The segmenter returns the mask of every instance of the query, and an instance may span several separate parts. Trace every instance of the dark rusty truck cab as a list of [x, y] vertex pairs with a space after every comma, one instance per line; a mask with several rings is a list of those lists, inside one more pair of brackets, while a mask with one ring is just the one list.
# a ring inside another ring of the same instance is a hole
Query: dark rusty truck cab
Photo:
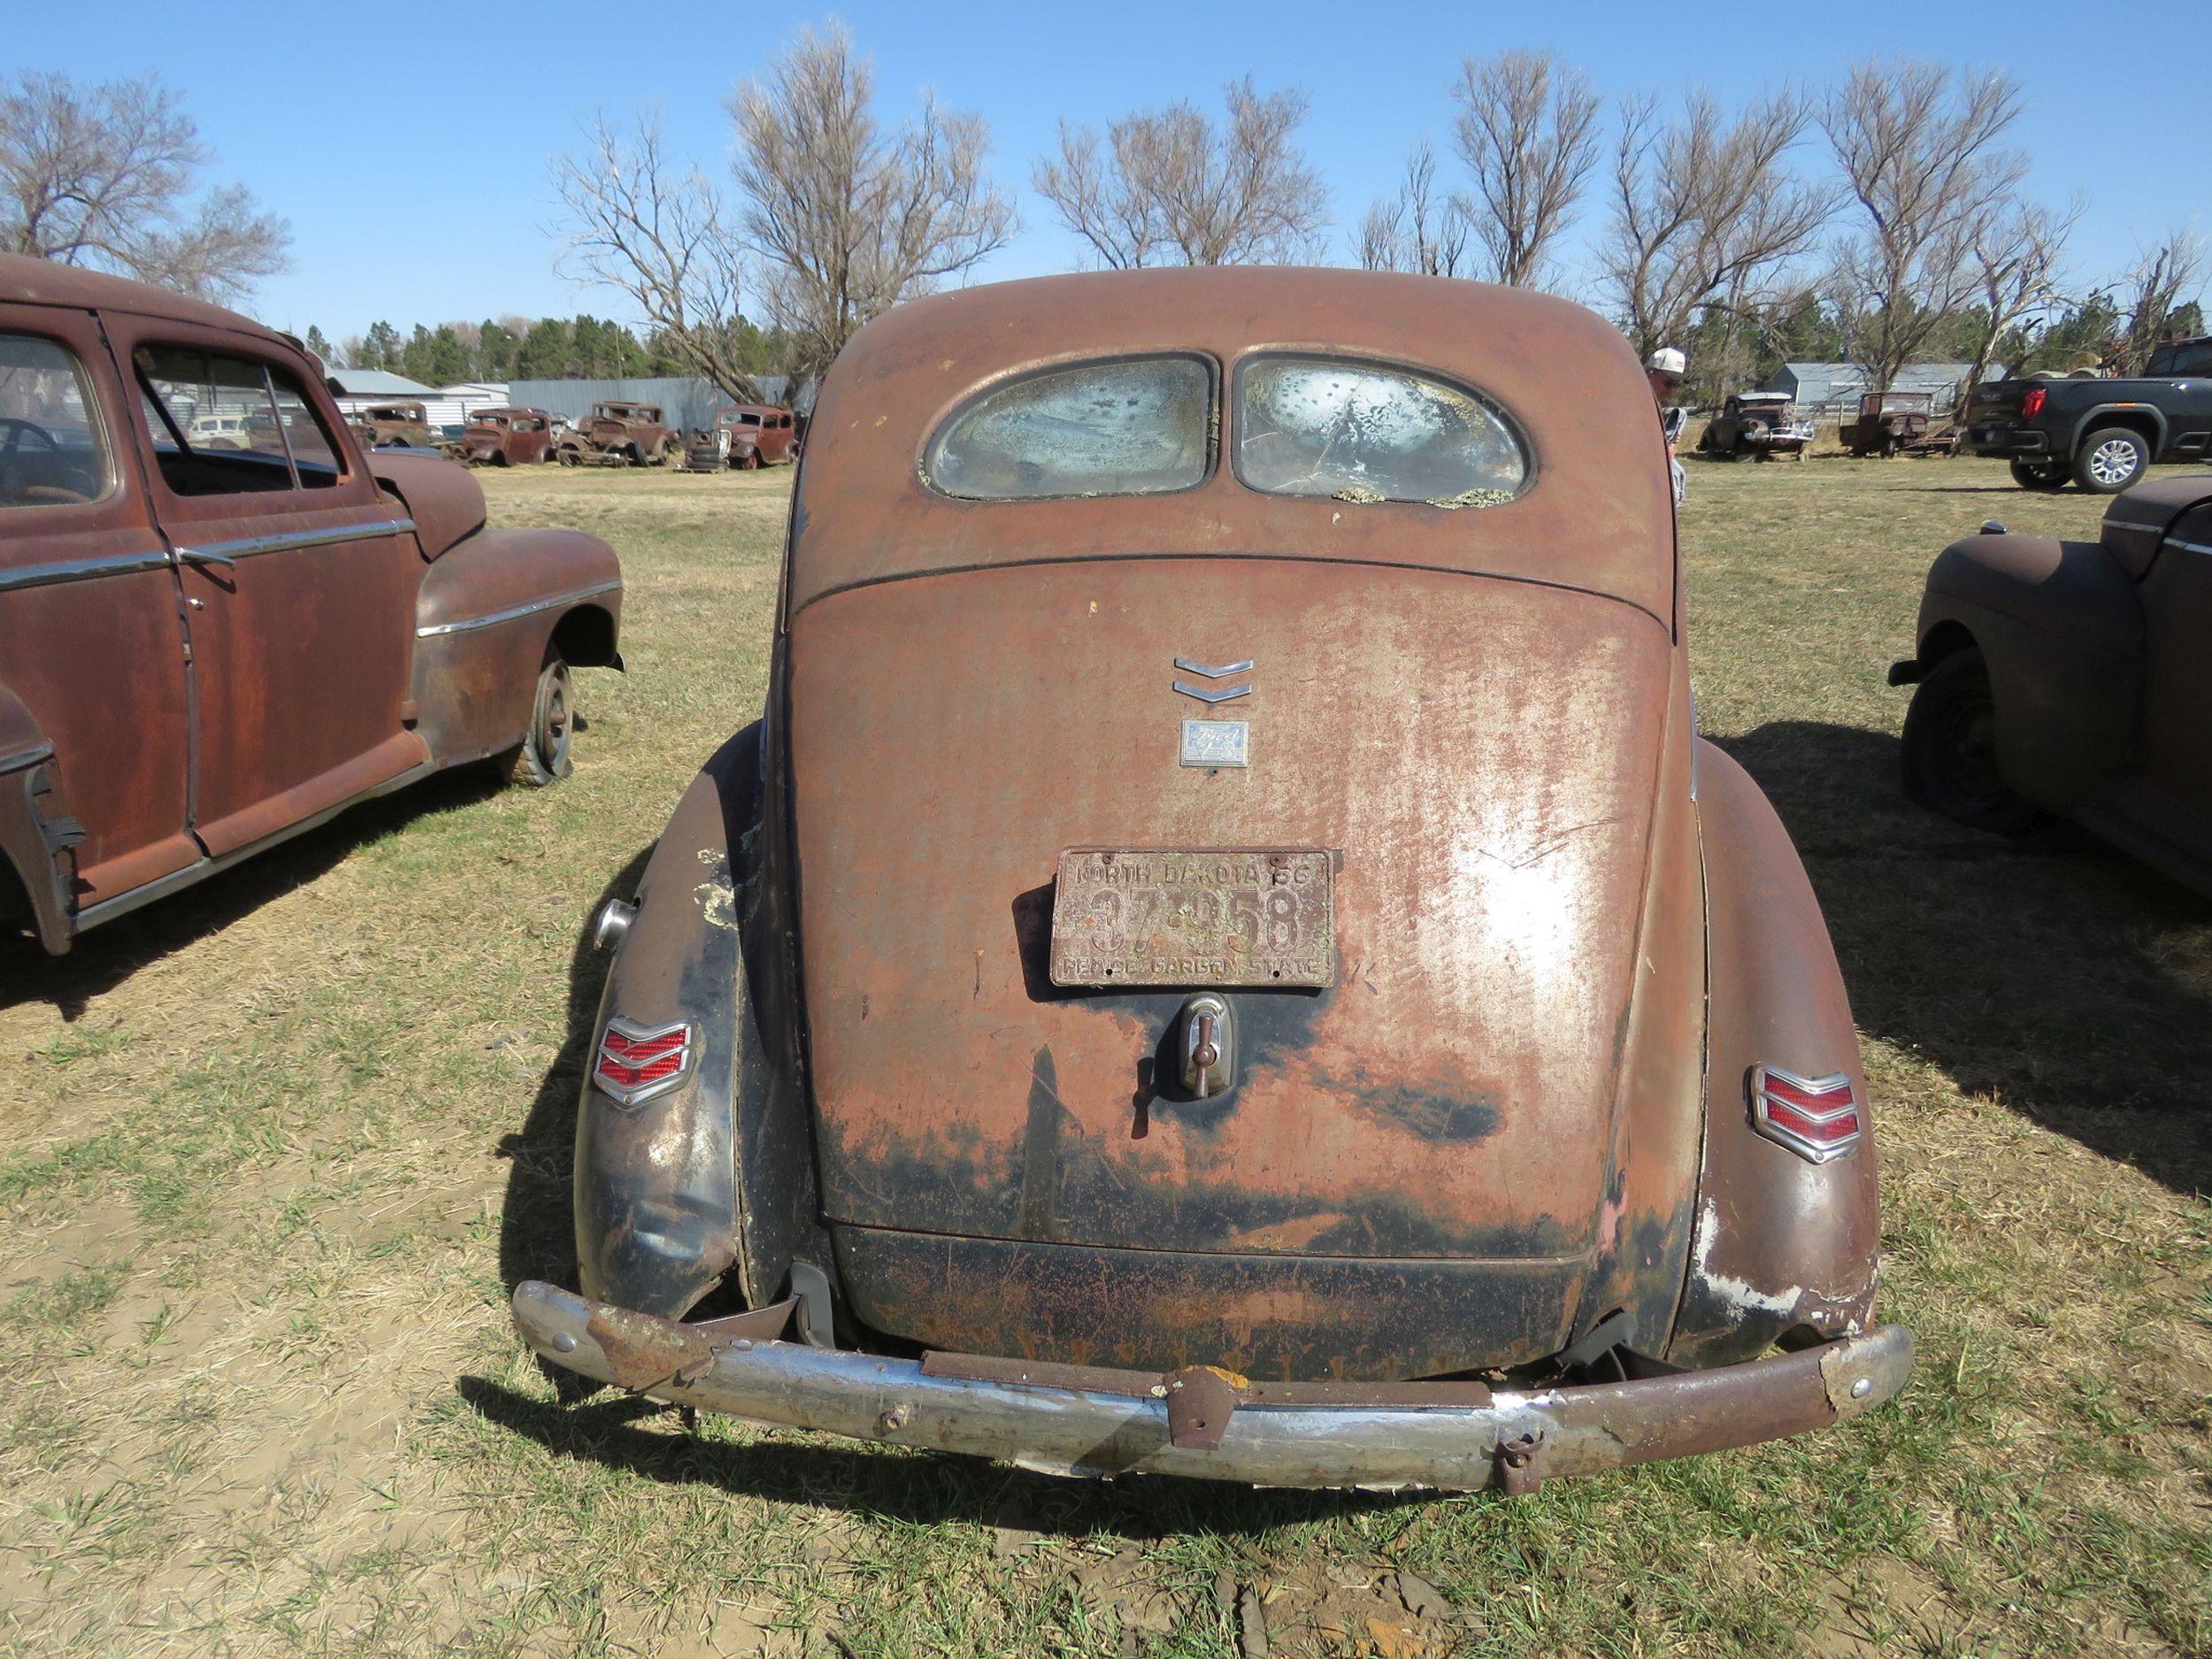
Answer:
[[575, 1197], [583, 1295], [526, 1283], [514, 1303], [534, 1348], [588, 1375], [738, 1415], [1092, 1473], [1140, 1469], [1294, 1485], [1507, 1486], [1758, 1440], [1855, 1415], [1901, 1386], [1910, 1340], [1872, 1322], [1878, 1209], [1865, 1087], [1839, 972], [1801, 866], [1757, 787], [1694, 729], [1665, 448], [1642, 373], [1616, 330], [1567, 303], [1453, 280], [1258, 269], [1122, 273], [1013, 283], [907, 304], [862, 332], [826, 377], [796, 491], [765, 717], [716, 755], [679, 807], [636, 897], [603, 919], [618, 939], [580, 1118]]

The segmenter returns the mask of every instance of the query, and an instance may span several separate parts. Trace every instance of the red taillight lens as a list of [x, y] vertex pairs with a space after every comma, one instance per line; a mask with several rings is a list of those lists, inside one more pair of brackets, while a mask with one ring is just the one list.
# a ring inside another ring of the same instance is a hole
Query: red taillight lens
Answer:
[[595, 1084], [621, 1104], [634, 1104], [674, 1085], [688, 1071], [692, 1030], [685, 1023], [657, 1028], [641, 1028], [618, 1018], [611, 1020], [602, 1038], [593, 1072]]
[[2029, 389], [2024, 395], [2021, 408], [2023, 419], [2032, 419], [2039, 413], [2045, 403], [2047, 394], [2046, 388], [2039, 386]]
[[1751, 1088], [1755, 1126], [1766, 1137], [1815, 1163], [1825, 1163], [1843, 1155], [1857, 1143], [1863, 1133], [1862, 1115], [1849, 1077], [1839, 1073], [1810, 1080], [1775, 1067], [1763, 1065], [1753, 1068]]

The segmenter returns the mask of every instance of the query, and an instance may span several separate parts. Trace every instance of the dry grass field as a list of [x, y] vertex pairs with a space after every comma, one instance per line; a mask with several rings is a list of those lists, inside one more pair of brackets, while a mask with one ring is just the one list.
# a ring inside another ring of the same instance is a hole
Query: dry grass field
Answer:
[[1693, 646], [1705, 724], [1778, 802], [1817, 884], [1852, 987], [1884, 1147], [1886, 1314], [1918, 1333], [1919, 1371], [1892, 1409], [1808, 1440], [1503, 1498], [1384, 1500], [1144, 1481], [1076, 1487], [984, 1464], [678, 1418], [619, 1395], [566, 1403], [511, 1337], [503, 1302], [515, 1279], [571, 1274], [565, 1188], [575, 1092], [601, 970], [580, 930], [603, 894], [626, 889], [691, 769], [759, 704], [788, 476], [541, 472], [487, 475], [495, 522], [581, 525], [614, 542], [628, 572], [626, 676], [586, 672], [575, 778], [540, 794], [457, 775], [365, 809], [215, 881], [88, 936], [58, 964], [19, 949], [0, 956], [0, 1650], [27, 1655], [1235, 1655], [1238, 1601], [1259, 1607], [1278, 1655], [2212, 1655], [2212, 907], [2062, 828], [2005, 843], [1932, 820], [1901, 800], [1895, 759], [1905, 694], [1887, 688], [1932, 553], [1993, 513], [2020, 527], [2088, 533], [2103, 503], [2019, 493], [1988, 463], [1820, 459], [1801, 465], [1690, 465]]

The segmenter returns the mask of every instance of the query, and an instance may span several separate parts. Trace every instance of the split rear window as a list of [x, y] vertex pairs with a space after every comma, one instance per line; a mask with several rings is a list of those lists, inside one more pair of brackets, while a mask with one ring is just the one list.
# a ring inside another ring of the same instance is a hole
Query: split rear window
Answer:
[[[1286, 352], [1255, 356], [1237, 365], [1231, 428], [1235, 477], [1261, 493], [1328, 497], [1354, 502], [1420, 502], [1455, 507], [1494, 505], [1518, 495], [1531, 481], [1527, 446], [1507, 416], [1477, 391], [1409, 368]], [[986, 389], [947, 419], [924, 449], [922, 481], [941, 494], [982, 502], [1171, 493], [1201, 485], [1211, 472], [1217, 429], [1217, 377], [1211, 360], [1196, 355], [1167, 354], [1080, 363], [1028, 374]]]

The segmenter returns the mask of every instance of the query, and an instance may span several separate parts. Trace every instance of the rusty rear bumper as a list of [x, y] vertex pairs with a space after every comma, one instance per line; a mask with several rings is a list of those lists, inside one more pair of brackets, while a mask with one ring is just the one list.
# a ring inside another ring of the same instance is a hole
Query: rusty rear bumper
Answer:
[[597, 1381], [764, 1424], [1002, 1459], [1033, 1470], [1096, 1477], [1136, 1471], [1234, 1480], [1270, 1486], [1530, 1490], [1542, 1480], [1747, 1445], [1849, 1419], [1893, 1398], [1910, 1374], [1911, 1335], [1896, 1325], [1754, 1363], [1635, 1381], [1523, 1393], [1469, 1383], [1374, 1385], [1262, 1385], [1202, 1367], [1163, 1375], [933, 1354], [919, 1362], [813, 1347], [759, 1334], [782, 1329], [783, 1309], [692, 1326], [615, 1308], [533, 1280], [514, 1292], [513, 1316], [527, 1345], [547, 1359]]

